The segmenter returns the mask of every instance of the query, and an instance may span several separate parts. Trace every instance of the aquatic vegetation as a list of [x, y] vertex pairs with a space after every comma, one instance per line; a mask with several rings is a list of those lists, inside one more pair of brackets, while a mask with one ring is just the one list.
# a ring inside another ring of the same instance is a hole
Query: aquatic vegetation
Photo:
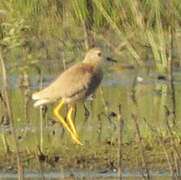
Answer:
[[[0, 92], [0, 128], [1, 132], [0, 141], [0, 164], [7, 170], [10, 165], [16, 169], [15, 153], [16, 149], [14, 137], [17, 136], [18, 146], [24, 167], [42, 171], [42, 169], [86, 168], [91, 169], [101, 168], [121, 172], [127, 169], [141, 171], [149, 180], [151, 176], [150, 171], [154, 169], [168, 170], [172, 177], [178, 177], [180, 173], [181, 158], [180, 145], [181, 136], [180, 131], [180, 77], [177, 73], [180, 67], [180, 58], [181, 38], [180, 34], [181, 22], [181, 11], [180, 0], [141, 0], [68, 0], [64, 1], [52, 0], [39, 1], [35, 0], [0, 0], [0, 45], [2, 49], [2, 59], [6, 68], [9, 82], [9, 86], [6, 91], [10, 101], [13, 118], [17, 135], [12, 135], [10, 128], [10, 122], [7, 114], [6, 103], [4, 94]], [[57, 75], [76, 61], [82, 58], [82, 52], [93, 44], [96, 44], [119, 61], [120, 65], [115, 68], [106, 69], [105, 78], [101, 88], [96, 94], [97, 98], [93, 98], [82, 106], [80, 105], [77, 112], [77, 121], [79, 132], [86, 146], [80, 148], [68, 141], [66, 134], [53, 117], [51, 112], [52, 106], [45, 107], [39, 111], [33, 109], [30, 95], [36, 89], [46, 85]], [[133, 67], [129, 69], [124, 67]]]
[[[156, 69], [161, 72], [166, 72], [168, 69], [168, 60], [170, 57], [170, 50], [176, 57], [180, 55], [169, 47], [171, 43], [170, 38], [171, 30], [173, 33], [173, 43], [174, 47], [178, 45], [180, 40], [179, 35], [181, 12], [178, 0], [162, 2], [161, 0], [157, 1], [146, 0], [142, 1], [137, 0], [113, 1], [110, 0], [106, 1], [88, 0], [84, 1], [80, 0], [69, 0], [65, 2], [57, 1], [51, 1], [47, 0], [43, 1], [29, 1], [17, 0], [12, 2], [1, 0], [0, 13], [3, 15], [0, 20], [1, 22], [1, 37], [6, 34], [16, 32], [16, 29], [8, 30], [3, 24], [9, 23], [9, 27], [21, 22], [19, 29], [22, 36], [16, 35], [16, 41], [18, 38], [21, 43], [23, 37], [26, 42], [26, 47], [31, 48], [31, 55], [37, 56], [36, 50], [40, 43], [48, 53], [57, 47], [64, 50], [64, 52], [71, 50], [75, 53], [81, 48], [87, 48], [92, 44], [100, 44], [112, 49], [115, 55], [123, 59], [126, 57], [127, 62], [133, 63], [133, 61], [142, 67], [152, 53], [154, 55], [150, 58], [154, 60]], [[43, 52], [38, 54], [40, 54], [39, 59], [43, 58]], [[57, 46], [54, 43], [50, 43], [50, 41], [57, 41]], [[51, 53], [51, 57], [56, 55]]]

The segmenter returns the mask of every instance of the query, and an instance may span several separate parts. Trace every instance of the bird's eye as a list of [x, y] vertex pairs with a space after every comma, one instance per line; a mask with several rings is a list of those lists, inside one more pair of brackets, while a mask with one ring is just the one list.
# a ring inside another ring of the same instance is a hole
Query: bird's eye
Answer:
[[99, 51], [98, 56], [102, 56], [102, 53], [100, 52]]

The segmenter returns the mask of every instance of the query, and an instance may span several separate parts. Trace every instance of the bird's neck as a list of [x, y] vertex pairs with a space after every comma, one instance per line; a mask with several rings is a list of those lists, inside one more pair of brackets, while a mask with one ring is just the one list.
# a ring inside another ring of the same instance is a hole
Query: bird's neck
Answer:
[[102, 63], [98, 62], [83, 62], [84, 64], [88, 64], [87, 65], [92, 67], [93, 69], [93, 71], [100, 71], [98, 70], [102, 69]]
[[83, 62], [83, 63], [93, 67], [95, 69], [101, 69], [102, 67], [102, 63], [103, 65], [102, 60], [89, 59], [85, 59]]

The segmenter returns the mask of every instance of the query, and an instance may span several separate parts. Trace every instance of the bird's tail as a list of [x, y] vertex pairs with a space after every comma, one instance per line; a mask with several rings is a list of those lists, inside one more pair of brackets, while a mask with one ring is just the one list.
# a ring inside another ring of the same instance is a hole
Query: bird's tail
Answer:
[[49, 100], [45, 99], [41, 99], [36, 101], [35, 102], [33, 106], [35, 107], [35, 108], [45, 104], [48, 104], [49, 102]]
[[49, 103], [49, 100], [45, 98], [43, 98], [41, 97], [39, 92], [36, 92], [32, 94], [32, 99], [35, 100], [34, 107], [36, 107]]
[[37, 92], [32, 94], [32, 99], [35, 100], [39, 99], [39, 96], [37, 95], [38, 93]]

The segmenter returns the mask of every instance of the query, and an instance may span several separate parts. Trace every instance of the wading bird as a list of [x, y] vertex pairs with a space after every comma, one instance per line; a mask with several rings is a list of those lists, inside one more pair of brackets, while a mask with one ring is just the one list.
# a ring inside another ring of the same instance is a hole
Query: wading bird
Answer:
[[[101, 50], [98, 48], [94, 47], [87, 52], [83, 61], [72, 66], [66, 70], [54, 81], [48, 86], [38, 92], [36, 92], [32, 95], [32, 99], [35, 100], [34, 107], [37, 107], [45, 104], [52, 103], [59, 100], [59, 104], [54, 108], [54, 114], [60, 122], [69, 133], [74, 142], [80, 145], [82, 145], [75, 127], [74, 120], [75, 107], [76, 103], [80, 102], [80, 101], [84, 100], [94, 92], [99, 85], [103, 77], [102, 64], [104, 59]], [[69, 106], [66, 116], [66, 119], [59, 113], [61, 109], [67, 103]], [[106, 59], [110, 61], [115, 61], [108, 57]]]

